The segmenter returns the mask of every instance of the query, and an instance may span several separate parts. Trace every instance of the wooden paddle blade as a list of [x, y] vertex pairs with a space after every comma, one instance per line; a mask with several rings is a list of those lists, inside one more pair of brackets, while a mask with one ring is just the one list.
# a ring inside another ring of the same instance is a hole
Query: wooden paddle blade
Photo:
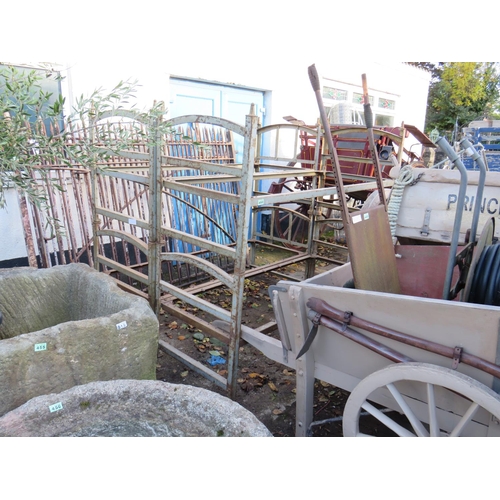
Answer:
[[351, 223], [345, 227], [346, 235], [349, 246], [349, 251], [355, 286], [358, 289], [399, 294], [401, 290], [397, 268], [396, 259], [387, 213], [383, 204], [350, 215]]

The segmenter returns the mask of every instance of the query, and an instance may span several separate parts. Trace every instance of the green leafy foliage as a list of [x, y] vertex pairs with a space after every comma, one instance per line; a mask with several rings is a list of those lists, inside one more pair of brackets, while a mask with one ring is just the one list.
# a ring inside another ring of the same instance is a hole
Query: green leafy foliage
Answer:
[[[32, 180], [33, 167], [41, 163], [40, 150], [52, 145], [54, 139], [46, 134], [40, 134], [40, 130], [44, 127], [43, 118], [50, 113], [52, 117], [51, 124], [58, 125], [55, 118], [58, 114], [54, 108], [49, 105], [50, 94], [43, 91], [40, 84], [41, 76], [33, 71], [25, 73], [13, 67], [9, 67], [0, 73], [0, 208], [5, 205], [4, 189], [11, 185], [15, 185], [22, 189], [38, 204], [45, 201]], [[56, 108], [61, 105], [61, 101], [57, 101]]]
[[[13, 186], [26, 193], [32, 203], [40, 207], [47, 206], [48, 200], [40, 185], [49, 182], [57, 189], [64, 190], [58, 180], [50, 178], [45, 167], [76, 167], [88, 169], [106, 168], [106, 160], [124, 151], [136, 149], [138, 145], [149, 146], [159, 140], [163, 134], [174, 132], [163, 118], [166, 111], [163, 102], [158, 102], [147, 112], [138, 112], [132, 104], [139, 84], [133, 81], [120, 81], [109, 93], [101, 88], [96, 90], [89, 97], [79, 96], [69, 117], [63, 117], [65, 102], [63, 95], [54, 96], [42, 88], [43, 75], [39, 71], [25, 70], [9, 66], [0, 71], [0, 209], [6, 205], [5, 189]], [[141, 124], [150, 125], [153, 120], [157, 125], [158, 134], [150, 138]], [[106, 119], [117, 114], [123, 117], [110, 124]], [[51, 72], [44, 76], [59, 79], [59, 74]]]
[[500, 93], [500, 77], [497, 63], [489, 62], [443, 62], [439, 63], [409, 63], [430, 71], [432, 75], [428, 98], [425, 130], [429, 133], [436, 127], [442, 135], [451, 135], [456, 128], [460, 129], [472, 121], [485, 118], [494, 119], [499, 117]]

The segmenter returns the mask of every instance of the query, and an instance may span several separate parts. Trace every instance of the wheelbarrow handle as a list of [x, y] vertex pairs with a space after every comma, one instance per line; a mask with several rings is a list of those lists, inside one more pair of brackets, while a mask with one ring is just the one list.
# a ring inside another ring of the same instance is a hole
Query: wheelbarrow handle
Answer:
[[366, 74], [362, 74], [363, 99], [363, 103], [364, 111], [365, 122], [367, 129], [373, 129], [373, 114], [369, 100], [367, 81]]
[[[368, 95], [368, 90], [366, 74], [362, 74], [362, 81], [363, 95], [366, 96]], [[364, 103], [366, 103], [365, 100]]]
[[[341, 208], [341, 216], [343, 221], [344, 227], [348, 227], [351, 223], [346, 203], [346, 199], [340, 165], [332, 136], [329, 122], [323, 102], [321, 94], [321, 88], [320, 79], [315, 65], [314, 64], [308, 67], [308, 73], [310, 81], [316, 97], [322, 125], [324, 130], [324, 134], [331, 156], [333, 178], [337, 189], [338, 201]], [[346, 232], [347, 239], [349, 239], [348, 232]]]
[[308, 73], [311, 84], [314, 91], [320, 91], [320, 82], [318, 73], [316, 68], [314, 64], [308, 67]]

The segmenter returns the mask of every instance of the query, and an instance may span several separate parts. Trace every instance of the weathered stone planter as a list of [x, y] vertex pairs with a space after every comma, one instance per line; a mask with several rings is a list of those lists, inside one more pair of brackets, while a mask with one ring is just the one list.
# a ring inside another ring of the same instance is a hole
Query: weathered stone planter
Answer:
[[115, 380], [103, 382], [95, 382], [72, 388], [59, 394], [53, 394], [37, 397], [0, 418], [0, 437], [13, 436], [38, 436], [42, 437], [69, 436], [87, 437], [92, 436], [117, 436], [121, 437], [142, 436], [161, 436], [165, 437], [184, 436], [200, 437], [205, 436], [236, 437], [241, 436], [272, 437], [271, 433], [255, 416], [240, 405], [221, 395], [201, 388], [158, 381]]
[[155, 379], [155, 371], [158, 341], [158, 321], [146, 300], [120, 290], [113, 279], [83, 264], [72, 264], [46, 269], [20, 268], [0, 270], [0, 309], [3, 314], [3, 322], [0, 326], [0, 416], [39, 395], [61, 392], [74, 386], [94, 381], [118, 379]]

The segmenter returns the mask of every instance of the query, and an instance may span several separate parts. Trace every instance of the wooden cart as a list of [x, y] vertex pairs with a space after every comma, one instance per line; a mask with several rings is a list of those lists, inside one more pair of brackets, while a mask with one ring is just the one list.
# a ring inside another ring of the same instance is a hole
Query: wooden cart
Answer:
[[[296, 436], [306, 435], [312, 422], [314, 380], [319, 379], [351, 392], [343, 414], [343, 431], [346, 436], [358, 435], [362, 412], [369, 412], [398, 435], [458, 435], [477, 436], [500, 435], [500, 398], [498, 394], [500, 369], [498, 365], [500, 313], [499, 307], [418, 296], [430, 292], [424, 285], [423, 268], [414, 262], [412, 275], [407, 279], [416, 283], [413, 295], [384, 293], [342, 287], [352, 276], [350, 263], [300, 283], [281, 281], [270, 291], [285, 355], [281, 361], [297, 370], [297, 401]], [[435, 263], [424, 270], [432, 276], [444, 262], [443, 253], [432, 256]], [[316, 334], [306, 352], [296, 360], [298, 353], [316, 329]], [[398, 261], [411, 263], [413, 255], [405, 251]], [[399, 413], [406, 416], [410, 425], [401, 426]], [[392, 417], [385, 409], [395, 410], [396, 418]]]
[[[484, 224], [479, 239], [476, 234], [480, 212], [478, 203], [474, 211], [469, 241], [459, 241], [467, 187], [465, 168], [446, 140], [441, 138], [436, 142], [462, 173], [454, 224], [449, 244], [393, 244], [378, 165], [380, 205], [343, 216], [351, 262], [301, 282], [282, 281], [269, 289], [280, 336], [279, 342], [248, 329], [242, 331], [244, 338], [271, 358], [297, 370], [296, 436], [307, 436], [312, 423], [314, 382], [319, 379], [350, 392], [343, 414], [344, 436], [362, 435], [362, 416], [369, 413], [398, 436], [500, 436], [500, 247], [495, 237], [495, 219], [491, 218]], [[330, 136], [329, 144], [339, 199], [343, 199], [343, 183], [335, 148]], [[485, 176], [481, 175], [475, 191], [476, 198], [481, 199]], [[318, 94], [317, 76], [314, 69], [311, 80]]]
[[[500, 306], [500, 247], [495, 237], [495, 219], [490, 217], [477, 240], [453, 249], [448, 245], [395, 245], [394, 254], [399, 290], [395, 293], [353, 286], [352, 262], [301, 282], [281, 281], [269, 290], [280, 335], [279, 346], [271, 339], [256, 338], [248, 331], [242, 336], [269, 356], [297, 370], [297, 402], [296, 435], [308, 435], [312, 422], [314, 381], [319, 379], [351, 392], [343, 413], [343, 429], [346, 436], [360, 435], [360, 417], [367, 412], [398, 435], [439, 436], [494, 436], [500, 434]], [[386, 269], [386, 255], [374, 264]], [[452, 264], [451, 282], [447, 281], [450, 260]], [[406, 418], [406, 425], [401, 425], [401, 414]], [[372, 249], [376, 256], [378, 250], [375, 244]]]

